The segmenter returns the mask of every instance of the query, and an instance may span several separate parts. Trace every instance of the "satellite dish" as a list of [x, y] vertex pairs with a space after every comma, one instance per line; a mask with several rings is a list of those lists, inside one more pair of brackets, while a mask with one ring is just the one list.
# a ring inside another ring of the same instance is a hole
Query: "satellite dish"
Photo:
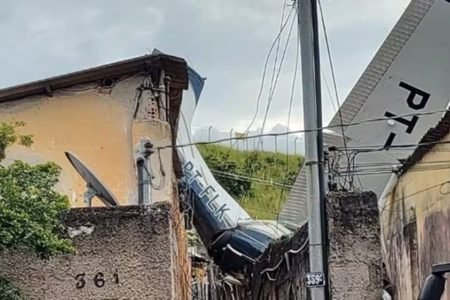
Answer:
[[87, 190], [84, 195], [85, 201], [90, 208], [92, 199], [95, 195], [107, 206], [118, 206], [119, 203], [114, 196], [109, 190], [98, 178], [77, 156], [69, 152], [65, 152], [66, 156], [76, 170], [86, 183]]

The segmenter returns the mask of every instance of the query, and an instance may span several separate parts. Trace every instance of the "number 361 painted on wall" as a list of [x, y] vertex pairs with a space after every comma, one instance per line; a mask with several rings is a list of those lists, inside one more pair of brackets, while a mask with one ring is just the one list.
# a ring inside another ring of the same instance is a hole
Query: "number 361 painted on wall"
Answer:
[[[105, 286], [106, 282], [105, 276], [103, 272], [99, 272], [95, 274], [95, 275], [92, 279], [92, 280], [94, 284], [97, 288], [101, 288]], [[75, 276], [76, 283], [75, 287], [78, 289], [83, 289], [86, 285], [86, 280], [88, 280], [86, 277], [86, 273], [80, 273]], [[113, 281], [112, 279], [113, 284], [119, 284], [119, 276], [117, 270], [113, 275]]]

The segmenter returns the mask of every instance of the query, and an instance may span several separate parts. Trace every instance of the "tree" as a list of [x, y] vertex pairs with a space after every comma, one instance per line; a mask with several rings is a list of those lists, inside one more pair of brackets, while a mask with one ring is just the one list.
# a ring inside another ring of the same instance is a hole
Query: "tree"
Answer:
[[[52, 189], [58, 181], [61, 168], [52, 162], [34, 165], [30, 165], [21, 161], [16, 161], [8, 166], [0, 166], [0, 250], [11, 249], [26, 249], [32, 251], [42, 258], [47, 258], [55, 254], [72, 252], [73, 248], [70, 240], [60, 237], [64, 229], [61, 220], [61, 215], [69, 209], [69, 202], [67, 197], [58, 193]], [[0, 163], [6, 156], [6, 148], [16, 143], [29, 147], [32, 143], [32, 136], [17, 134], [17, 129], [24, 126], [24, 122], [0, 122]], [[0, 298], [5, 300], [20, 299], [18, 292], [4, 278], [0, 278]]]
[[32, 145], [32, 135], [21, 135], [16, 132], [16, 128], [25, 126], [25, 123], [16, 121], [17, 122], [1, 122], [0, 125], [0, 163], [6, 156], [6, 151], [7, 147], [17, 142], [20, 144], [28, 147]]

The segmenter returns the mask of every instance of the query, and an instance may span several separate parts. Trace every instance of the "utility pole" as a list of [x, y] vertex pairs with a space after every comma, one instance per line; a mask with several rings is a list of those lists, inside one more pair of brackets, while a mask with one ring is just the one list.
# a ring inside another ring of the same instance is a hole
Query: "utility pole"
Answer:
[[320, 201], [321, 223], [322, 246], [323, 252], [324, 276], [327, 286], [325, 286], [325, 299], [331, 299], [328, 280], [329, 276], [328, 259], [329, 255], [328, 242], [328, 231], [327, 204], [326, 195], [328, 188], [328, 179], [325, 172], [325, 158], [323, 134], [322, 110], [322, 94], [320, 58], [320, 50], [318, 16], [317, 4], [319, 0], [312, 0], [312, 17], [313, 21], [314, 43], [315, 60], [316, 92], [317, 118], [317, 128], [320, 128], [317, 133], [318, 147], [319, 175]]
[[328, 266], [325, 257], [326, 223], [324, 211], [324, 204], [325, 198], [324, 191], [323, 168], [321, 171], [321, 166], [323, 158], [322, 132], [317, 129], [322, 127], [321, 121], [320, 64], [318, 48], [317, 15], [317, 0], [298, 0], [297, 10], [298, 22], [300, 33], [301, 46], [302, 78], [305, 137], [305, 165], [307, 173], [307, 196], [308, 218], [309, 250], [310, 273], [307, 274], [306, 283], [310, 289], [312, 300], [322, 300], [329, 299], [327, 273]]

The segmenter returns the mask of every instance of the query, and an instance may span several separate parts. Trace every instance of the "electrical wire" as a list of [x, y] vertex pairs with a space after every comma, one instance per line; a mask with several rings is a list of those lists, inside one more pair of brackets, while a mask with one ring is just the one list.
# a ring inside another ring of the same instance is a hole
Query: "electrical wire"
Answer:
[[140, 84], [136, 89], [136, 92], [134, 100], [135, 104], [135, 108], [133, 114], [133, 118], [134, 120], [137, 116], [139, 109], [140, 105], [140, 101], [144, 90], [149, 90], [154, 88], [149, 74], [144, 74], [144, 75]]
[[272, 52], [277, 42], [280, 38], [282, 34], [282, 33], [287, 25], [291, 15], [294, 10], [294, 6], [290, 11], [287, 18], [282, 27], [277, 34], [277, 35], [272, 43], [272, 44], [266, 57], [266, 60], [264, 65], [262, 77], [260, 86], [257, 98], [256, 109], [254, 114], [250, 123], [245, 131], [247, 135], [250, 129], [253, 125], [256, 120], [259, 110], [260, 103], [263, 91], [267, 69], [271, 55]]
[[[300, 45], [299, 32], [297, 32], [297, 36], [296, 53], [295, 62], [294, 73], [291, 87], [289, 105], [287, 123], [288, 130], [290, 130], [290, 126], [291, 116], [293, 105], [297, 77], [299, 62]], [[286, 152], [288, 152], [288, 147], [287, 145]], [[287, 138], [287, 142], [289, 141]]]
[[[281, 24], [280, 28], [273, 42], [272, 43], [268, 53], [267, 54], [263, 70], [263, 72], [257, 98], [256, 109], [254, 114], [248, 126], [244, 132], [244, 136], [247, 136], [251, 128], [254, 124], [257, 118], [259, 110], [261, 100], [264, 87], [266, 74], [272, 52], [274, 49], [275, 45], [279, 44], [280, 39], [289, 21], [294, 10], [294, 7], [292, 7], [285, 21], [283, 22], [285, 6], [283, 4], [283, 10]], [[238, 139], [233, 139], [236, 141], [229, 146], [231, 146], [225, 159], [227, 163], [228, 159], [229, 160], [231, 152], [235, 144], [239, 142]], [[230, 136], [229, 142], [233, 141]]]
[[[278, 57], [279, 53], [279, 48], [281, 39], [281, 35], [279, 39], [278, 39], [275, 53], [275, 57], [273, 67], [271, 79], [271, 83], [269, 93], [269, 95], [274, 87], [274, 80]], [[285, 11], [286, 9], [286, 1], [288, 0], [283, 0], [282, 8], [282, 12], [280, 22], [280, 27], [279, 31], [281, 32], [283, 27]]]
[[338, 113], [338, 109], [336, 109], [336, 104], [334, 102], [333, 96], [331, 92], [330, 86], [323, 70], [321, 70], [322, 78], [325, 84], [326, 90], [334, 111], [336, 115]]
[[[341, 127], [341, 131], [343, 143], [348, 162], [350, 161], [350, 157], [347, 150], [347, 143], [344, 128], [343, 122], [342, 111], [340, 104], [339, 95], [337, 87], [337, 83], [335, 73], [334, 65], [328, 36], [328, 32], [326, 26], [322, 5], [320, 0], [318, 0], [319, 11], [320, 13], [322, 26], [327, 52], [332, 78], [333, 86], [338, 109], [338, 114]], [[350, 164], [347, 164], [349, 168], [350, 168]]]
[[[237, 137], [218, 139], [213, 141], [203, 142], [193, 142], [185, 144], [177, 145], [168, 145], [156, 147], [155, 149], [160, 149], [177, 148], [188, 147], [198, 145], [202, 145], [217, 144], [232, 141], [238, 140], [253, 139], [263, 137], [285, 136], [287, 135], [304, 133], [309, 132], [313, 132], [321, 130], [333, 129], [342, 127], [340, 125], [331, 125], [325, 126], [319, 128], [315, 128], [306, 130], [298, 130], [288, 131], [280, 133], [271, 133], [251, 135], [244, 137]], [[357, 126], [370, 123], [386, 121], [393, 120], [393, 118], [383, 117], [375, 118], [362, 120], [362, 121], [347, 123], [342, 126], [346, 127], [350, 127]], [[443, 110], [439, 110], [427, 112], [417, 113], [409, 113], [401, 115], [396, 116], [395, 118], [412, 116], [420, 116], [438, 114], [436, 113], [450, 112], [450, 110], [447, 109]], [[389, 150], [396, 147], [395, 145], [389, 147]], [[349, 151], [355, 148], [350, 147], [347, 147]], [[379, 151], [383, 151], [387, 149], [379, 149]], [[410, 145], [421, 145], [419, 144], [407, 144]]]
[[262, 275], [266, 273], [269, 280], [271, 281], [275, 281], [277, 279], [272, 278], [269, 273], [270, 272], [276, 271], [281, 265], [283, 261], [288, 259], [288, 254], [294, 253], [292, 254], [297, 254], [305, 249], [309, 243], [309, 239], [307, 238], [303, 244], [301, 245], [299, 249], [293, 250], [295, 249], [288, 250], [280, 261], [273, 267], [267, 268], [261, 271], [260, 275]]
[[[291, 24], [284, 48], [280, 63], [280, 65], [278, 69], [272, 90], [269, 93], [268, 103], [267, 104], [265, 114], [263, 120], [261, 129], [260, 133], [262, 134], [264, 131], [266, 123], [273, 99], [279, 78], [286, 55], [291, 37], [293, 30], [295, 22], [295, 18], [293, 18]], [[262, 140], [260, 140], [260, 143], [262, 143]], [[259, 143], [258, 146], [259, 148]]]
[[[282, 67], [285, 59], [286, 54], [292, 32], [294, 21], [294, 17], [293, 19], [284, 48], [279, 67], [275, 79], [274, 77], [275, 73], [281, 35], [290, 18], [293, 9], [292, 8], [286, 20], [283, 25], [284, 17], [285, 2], [283, 5], [283, 10], [280, 27], [280, 34], [278, 37], [276, 53], [269, 94], [269, 98], [261, 131], [263, 133], [266, 121], [268, 114], [273, 98], [276, 88]], [[234, 144], [232, 144], [229, 151], [226, 159], [229, 160], [231, 150], [233, 149], [233, 145], [238, 145], [240, 139], [242, 138], [237, 138]], [[251, 127], [256, 119], [257, 113], [256, 111], [254, 118], [249, 126], [243, 135], [247, 135]], [[262, 144], [262, 139], [260, 139], [257, 146], [256, 150], [257, 152]], [[262, 85], [258, 98], [258, 103], [259, 103], [262, 90]], [[251, 177], [253, 174], [253, 168], [251, 171]], [[258, 112], [258, 108], [259, 104], [257, 104], [257, 110]], [[256, 159], [256, 154], [254, 158]], [[247, 196], [245, 194], [244, 198]]]
[[[360, 162], [362, 163], [355, 164], [355, 168], [359, 168], [376, 167], [390, 166], [395, 167], [400, 167], [404, 165], [403, 163], [399, 162]], [[450, 163], [450, 160], [439, 160], [435, 161], [421, 162], [415, 164], [415, 165], [422, 164], [426, 165], [431, 164], [446, 163]]]
[[[391, 145], [388, 149], [383, 146], [385, 145], [376, 145], [358, 146], [349, 148], [349, 150], [357, 152], [366, 153], [383, 151], [390, 150], [388, 151], [396, 150], [415, 149], [418, 147], [423, 147], [437, 145], [442, 145], [449, 144], [450, 142], [450, 141], [436, 141], [432, 142], [425, 142], [419, 143], [403, 144]], [[337, 148], [338, 150], [341, 148]]]
[[[297, 26], [297, 35], [296, 52], [294, 72], [291, 88], [290, 95], [288, 114], [287, 125], [288, 130], [290, 130], [291, 115], [292, 111], [293, 104], [295, 92], [297, 73], [299, 64], [300, 50], [300, 40], [299, 36], [300, 32]], [[289, 134], [286, 137], [286, 169], [285, 174], [288, 174], [289, 168]], [[285, 190], [284, 187], [280, 193], [278, 204], [278, 212], [282, 211], [281, 210], [281, 205]], [[277, 224], [279, 224], [279, 219], [280, 215], [278, 213], [277, 220]], [[286, 185], [288, 179], [286, 176], [284, 183]]]
[[262, 185], [273, 186], [284, 188], [292, 188], [292, 185], [287, 185], [283, 183], [276, 182], [265, 180], [260, 178], [250, 177], [241, 174], [226, 172], [224, 172], [216, 170], [211, 170], [212, 173], [216, 176], [225, 178], [230, 179], [235, 179], [237, 180], [250, 182], [262, 184]]
[[[446, 164], [446, 165], [435, 166], [427, 167], [415, 167], [411, 169], [407, 171], [411, 173], [416, 172], [425, 172], [443, 170], [450, 169], [450, 164]], [[386, 174], [398, 173], [394, 170], [382, 170], [376, 169], [378, 170], [366, 170], [359, 172], [352, 172], [361, 176], [376, 176]], [[342, 175], [336, 175], [339, 176], [344, 176]]]
[[165, 179], [166, 175], [163, 165], [161, 157], [160, 148], [156, 151], [158, 152], [159, 168], [160, 177], [160, 181], [158, 185], [154, 185], [153, 180], [155, 176], [153, 175], [154, 173], [152, 167], [151, 160], [147, 158], [148, 164], [148, 168], [145, 162], [142, 165], [149, 178], [149, 183], [152, 189], [157, 190], [161, 190], [165, 188], [166, 183]]
[[259, 212], [265, 213], [275, 216], [278, 214], [278, 211], [274, 210], [273, 211], [271, 210], [264, 209], [256, 207], [245, 206], [246, 211], [247, 210]]

